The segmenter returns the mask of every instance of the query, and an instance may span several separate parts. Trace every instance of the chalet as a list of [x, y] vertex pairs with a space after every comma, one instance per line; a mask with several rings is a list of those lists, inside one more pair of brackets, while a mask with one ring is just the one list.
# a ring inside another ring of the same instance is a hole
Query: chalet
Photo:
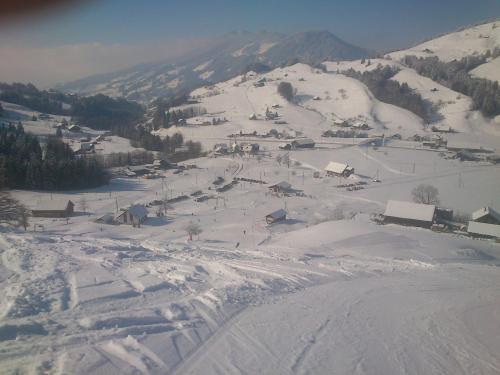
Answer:
[[68, 127], [68, 129], [71, 133], [72, 132], [76, 133], [81, 132], [81, 127], [77, 125], [72, 125]]
[[352, 174], [354, 173], [354, 168], [349, 166], [346, 164], [334, 162], [330, 162], [325, 168], [326, 174], [328, 176], [348, 177]]
[[402, 225], [415, 226], [427, 228], [431, 227], [433, 223], [436, 209], [435, 205], [428, 205], [402, 201], [389, 200], [384, 215], [384, 223], [393, 223]]
[[307, 138], [301, 138], [294, 140], [291, 144], [293, 148], [314, 148], [315, 144], [314, 140]]
[[491, 224], [500, 225], [500, 214], [490, 207], [484, 207], [472, 213], [472, 221], [477, 222]]
[[74, 213], [74, 204], [71, 200], [65, 201], [54, 201], [50, 200], [42, 202], [35, 207], [32, 211], [32, 215], [35, 217], [58, 218], [66, 218], [70, 216]]
[[491, 224], [473, 221], [469, 221], [467, 231], [470, 235], [474, 237], [489, 238], [493, 238], [500, 239], [500, 225]]
[[291, 190], [291, 184], [285, 181], [281, 181], [281, 182], [268, 186], [268, 188], [271, 192], [278, 193], [285, 193]]
[[265, 216], [266, 222], [268, 224], [272, 224], [277, 222], [284, 221], [286, 220], [286, 216], [287, 214], [285, 210], [281, 209], [278, 210], [273, 212]]
[[140, 204], [135, 204], [137, 205], [132, 205], [115, 216], [114, 221], [125, 224], [129, 224], [135, 226], [140, 226], [147, 218], [148, 212], [145, 206]]

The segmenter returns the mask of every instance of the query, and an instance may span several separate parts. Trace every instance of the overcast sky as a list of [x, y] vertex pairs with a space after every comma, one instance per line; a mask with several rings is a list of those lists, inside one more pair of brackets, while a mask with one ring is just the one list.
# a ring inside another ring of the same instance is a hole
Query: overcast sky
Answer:
[[44, 87], [96, 73], [108, 72], [145, 62], [173, 56], [197, 46], [208, 38], [235, 30], [292, 32], [326, 29], [349, 42], [366, 48], [383, 51], [407, 47], [419, 41], [476, 22], [500, 17], [500, 0], [376, 0], [245, 0], [95, 0], [81, 2], [72, 7], [67, 7], [36, 16], [17, 18], [8, 22], [0, 20], [0, 81], [30, 81]]

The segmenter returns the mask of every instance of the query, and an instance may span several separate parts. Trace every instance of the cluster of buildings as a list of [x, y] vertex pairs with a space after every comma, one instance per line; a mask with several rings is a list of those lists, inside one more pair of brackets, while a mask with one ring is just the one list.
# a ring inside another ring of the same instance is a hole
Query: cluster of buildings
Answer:
[[472, 237], [500, 239], [500, 214], [490, 207], [481, 208], [471, 214], [471, 219], [467, 223], [466, 227], [462, 224], [453, 221], [453, 211], [432, 205], [422, 204], [412, 202], [389, 200], [382, 218], [383, 223], [392, 223], [402, 225], [420, 227], [439, 230], [446, 230], [444, 228], [457, 229], [461, 232], [466, 232]]

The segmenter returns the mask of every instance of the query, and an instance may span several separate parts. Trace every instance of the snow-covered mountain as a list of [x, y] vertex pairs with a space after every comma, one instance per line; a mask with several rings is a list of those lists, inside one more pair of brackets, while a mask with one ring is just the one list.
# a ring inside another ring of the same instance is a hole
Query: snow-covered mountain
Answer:
[[349, 44], [327, 31], [314, 31], [292, 35], [264, 32], [257, 33], [245, 32], [233, 32], [218, 38], [204, 48], [181, 58], [174, 60], [143, 64], [114, 73], [92, 76], [62, 85], [59, 89], [85, 94], [101, 93], [112, 96], [123, 96], [131, 100], [147, 101], [159, 97], [190, 90], [205, 84], [226, 80], [239, 74], [248, 67], [260, 63], [271, 67], [275, 67], [292, 62], [302, 62], [312, 64], [326, 60], [348, 60], [357, 59], [370, 55], [369, 51]]

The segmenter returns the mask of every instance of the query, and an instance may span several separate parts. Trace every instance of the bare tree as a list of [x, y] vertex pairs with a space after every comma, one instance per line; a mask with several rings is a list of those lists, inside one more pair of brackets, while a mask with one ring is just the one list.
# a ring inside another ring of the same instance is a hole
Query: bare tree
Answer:
[[23, 226], [26, 230], [29, 225], [29, 210], [23, 205], [15, 199], [11, 197], [9, 193], [4, 191], [0, 191], [0, 223], [3, 223], [12, 225]]
[[281, 155], [277, 155], [276, 158], [277, 163], [280, 165], [281, 165], [283, 159]]
[[439, 204], [439, 192], [437, 188], [431, 185], [421, 184], [412, 190], [413, 201], [417, 203], [428, 204]]
[[191, 222], [186, 226], [186, 228], [185, 229], [189, 236], [189, 240], [192, 241], [193, 234], [194, 235], [198, 235], [202, 233], [202, 230], [198, 224]]
[[87, 201], [85, 197], [86, 196], [82, 196], [80, 200], [79, 201], [79, 205], [81, 210], [85, 213], [87, 213], [88, 206]]

